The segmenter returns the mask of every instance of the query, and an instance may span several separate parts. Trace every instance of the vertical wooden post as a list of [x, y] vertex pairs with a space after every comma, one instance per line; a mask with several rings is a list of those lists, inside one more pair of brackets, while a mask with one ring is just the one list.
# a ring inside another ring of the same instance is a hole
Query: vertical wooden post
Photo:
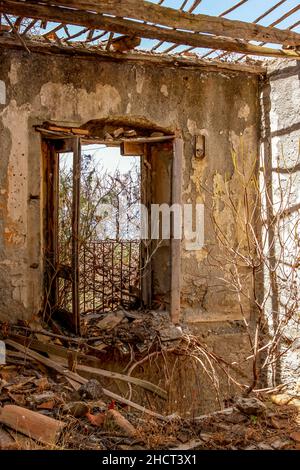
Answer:
[[58, 284], [56, 276], [56, 270], [58, 254], [57, 249], [58, 219], [58, 155], [52, 142], [42, 139], [42, 147], [44, 160], [45, 176], [45, 185], [44, 192], [46, 196], [45, 227], [45, 254], [44, 265], [46, 291], [45, 292], [45, 302], [47, 319], [51, 318], [52, 310], [57, 304], [57, 294]]
[[80, 229], [79, 225], [80, 209], [80, 185], [81, 163], [81, 147], [79, 138], [74, 138], [73, 145], [73, 196], [72, 219], [72, 310], [74, 321], [75, 333], [80, 335], [80, 322], [79, 287], [79, 237]]
[[[151, 191], [152, 179], [151, 172], [149, 168], [149, 164], [151, 159], [151, 150], [149, 144], [144, 144], [144, 151], [141, 157], [141, 203], [147, 208], [148, 214], [148, 232], [146, 235], [150, 238], [151, 228], [150, 223], [151, 225]], [[148, 251], [150, 247], [141, 238], [141, 257], [140, 266], [144, 268], [141, 271], [141, 286], [143, 305], [150, 308], [152, 302], [151, 293], [151, 275], [152, 277], [151, 260]]]
[[[174, 239], [174, 216], [172, 217], [171, 234], [171, 282], [170, 305], [170, 313], [172, 322], [175, 324], [179, 323], [180, 317], [180, 300], [181, 278], [181, 239]], [[183, 148], [183, 140], [179, 138], [175, 138], [173, 145], [172, 181], [171, 190], [171, 200], [172, 204], [182, 204], [182, 170]]]

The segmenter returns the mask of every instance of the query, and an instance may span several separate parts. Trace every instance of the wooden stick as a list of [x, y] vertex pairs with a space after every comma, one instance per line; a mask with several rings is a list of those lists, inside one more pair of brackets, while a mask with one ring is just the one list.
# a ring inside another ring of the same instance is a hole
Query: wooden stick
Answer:
[[43, 329], [39, 330], [35, 329], [32, 329], [28, 327], [19, 326], [15, 325], [12, 325], [11, 328], [17, 330], [21, 330], [19, 329], [26, 331], [30, 333], [39, 334], [46, 336], [52, 337], [75, 343], [80, 344], [84, 344], [86, 340], [79, 338], [75, 338], [58, 334], [53, 333], [45, 330]]
[[19, 33], [18, 29], [10, 20], [8, 16], [4, 14], [4, 17], [12, 29], [13, 31], [16, 35], [21, 43], [27, 51], [29, 53], [30, 53], [30, 49], [27, 46], [24, 40]]

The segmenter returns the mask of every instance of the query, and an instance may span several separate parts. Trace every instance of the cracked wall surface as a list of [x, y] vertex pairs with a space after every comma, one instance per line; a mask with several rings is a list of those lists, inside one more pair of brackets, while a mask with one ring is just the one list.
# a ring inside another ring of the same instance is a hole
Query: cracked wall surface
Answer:
[[[80, 126], [89, 121], [120, 117], [149, 122], [158, 127], [180, 133], [184, 140], [184, 153], [182, 191], [184, 203], [205, 203], [205, 245], [202, 249], [189, 251], [184, 240], [182, 246], [182, 317], [189, 322], [239, 320], [240, 314], [236, 301], [230, 292], [215, 286], [219, 271], [207, 262], [209, 247], [216, 244], [211, 219], [213, 205], [214, 189], [223, 184], [225, 176], [234, 181], [234, 170], [231, 155], [233, 149], [239, 154], [241, 142], [249, 155], [256, 155], [258, 147], [259, 107], [259, 80], [256, 76], [239, 72], [208, 72], [202, 70], [147, 66], [125, 63], [117, 63], [101, 60], [77, 59], [60, 56], [46, 56], [36, 53], [28, 54], [22, 51], [1, 51], [0, 90], [0, 318], [5, 320], [32, 319], [42, 307], [43, 289], [43, 222], [44, 211], [43, 174], [40, 135], [32, 127], [49, 120], [61, 125]], [[194, 139], [197, 134], [205, 135], [206, 143], [205, 158], [195, 159]], [[236, 228], [231, 226], [224, 208], [219, 207], [218, 217], [226, 229], [236, 234]]]

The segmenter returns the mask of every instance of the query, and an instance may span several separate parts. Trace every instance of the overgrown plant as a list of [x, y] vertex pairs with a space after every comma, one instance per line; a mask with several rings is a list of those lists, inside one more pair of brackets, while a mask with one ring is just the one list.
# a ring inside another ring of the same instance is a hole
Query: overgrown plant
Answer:
[[[275, 387], [281, 379], [280, 373], [281, 361], [292, 345], [299, 320], [298, 292], [299, 286], [298, 271], [300, 256], [299, 229], [300, 217], [300, 206], [297, 200], [296, 185], [300, 151], [296, 162], [289, 168], [282, 152], [275, 169], [267, 158], [259, 164], [259, 160], [245, 152], [243, 142], [240, 142], [239, 152], [232, 152], [233, 172], [231, 176], [222, 178], [222, 182], [218, 181], [218, 188], [209, 193], [212, 201], [211, 217], [217, 246], [210, 248], [208, 261], [219, 273], [218, 280], [232, 295], [237, 305], [248, 335], [251, 352], [247, 360], [252, 362], [252, 380], [246, 388], [247, 395], [265, 382], [263, 378], [267, 378], [268, 385]], [[221, 223], [220, 213], [226, 214], [227, 224]]]

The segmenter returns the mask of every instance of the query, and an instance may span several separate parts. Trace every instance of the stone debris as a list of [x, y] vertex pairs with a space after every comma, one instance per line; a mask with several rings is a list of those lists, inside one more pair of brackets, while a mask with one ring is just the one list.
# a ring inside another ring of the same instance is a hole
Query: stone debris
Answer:
[[183, 334], [182, 328], [179, 326], [172, 325], [166, 328], [159, 329], [159, 334], [161, 338], [162, 341], [170, 341], [176, 340], [181, 338]]
[[124, 314], [121, 310], [120, 312], [110, 313], [104, 316], [101, 320], [97, 322], [97, 327], [101, 330], [110, 330], [117, 326], [120, 322], [121, 323], [124, 318]]
[[67, 414], [69, 414], [75, 417], [75, 418], [79, 418], [84, 416], [88, 413], [90, 409], [87, 403], [83, 402], [70, 402], [72, 403], [68, 403], [63, 406], [62, 411]]
[[256, 398], [255, 397], [245, 398], [241, 397], [236, 400], [235, 406], [242, 412], [248, 415], [260, 415], [265, 412], [267, 408], [266, 408], [265, 404]]
[[88, 381], [79, 388], [76, 393], [83, 399], [88, 400], [97, 400], [103, 397], [103, 389], [99, 381], [95, 379], [91, 379]]

